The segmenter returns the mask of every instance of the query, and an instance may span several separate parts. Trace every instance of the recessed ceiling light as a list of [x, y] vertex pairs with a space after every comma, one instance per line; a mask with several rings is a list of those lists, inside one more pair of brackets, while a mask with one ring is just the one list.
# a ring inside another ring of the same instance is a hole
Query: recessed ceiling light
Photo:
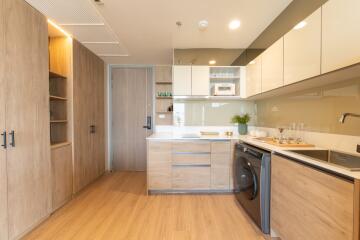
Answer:
[[212, 65], [216, 64], [216, 60], [211, 60], [210, 59], [209, 64]]
[[200, 31], [202, 31], [206, 30], [208, 27], [208, 21], [206, 20], [201, 20], [200, 22], [199, 20], [198, 27]]
[[239, 20], [232, 20], [229, 24], [229, 26], [228, 24], [229, 29], [234, 30], [240, 27], [240, 23], [241, 24]]
[[301, 21], [301, 22], [297, 24], [294, 28], [296, 30], [303, 28], [307, 25], [307, 22], [303, 21]]

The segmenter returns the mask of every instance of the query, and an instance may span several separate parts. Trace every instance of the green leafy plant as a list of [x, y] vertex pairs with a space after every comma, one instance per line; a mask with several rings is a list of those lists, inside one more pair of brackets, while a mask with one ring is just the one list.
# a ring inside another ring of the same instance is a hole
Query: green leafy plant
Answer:
[[250, 120], [251, 119], [249, 115], [250, 114], [245, 114], [243, 115], [236, 115], [232, 117], [231, 121], [232, 123], [243, 124], [247, 124]]

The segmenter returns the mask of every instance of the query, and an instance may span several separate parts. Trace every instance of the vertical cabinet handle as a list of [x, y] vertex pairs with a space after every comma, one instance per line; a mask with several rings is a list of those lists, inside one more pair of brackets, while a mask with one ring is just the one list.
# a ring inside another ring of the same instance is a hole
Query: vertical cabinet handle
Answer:
[[11, 140], [9, 144], [11, 145], [9, 146], [15, 147], [15, 133], [13, 129], [9, 134], [11, 139]]
[[7, 134], [5, 130], [2, 134], [1, 132], [1, 135], [3, 139], [3, 144], [1, 145], [5, 150], [7, 147]]
[[92, 134], [96, 132], [96, 128], [95, 125], [90, 125], [90, 133], [92, 133]]

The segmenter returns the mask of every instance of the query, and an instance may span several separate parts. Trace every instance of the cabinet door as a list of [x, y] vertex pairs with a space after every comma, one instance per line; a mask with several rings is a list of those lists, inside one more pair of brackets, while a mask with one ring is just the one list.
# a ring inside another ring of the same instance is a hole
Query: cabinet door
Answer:
[[228, 190], [229, 190], [230, 184], [230, 141], [225, 141], [227, 142], [212, 142], [211, 147], [211, 189]]
[[[0, 146], [0, 239], [8, 239], [7, 232], [8, 232], [7, 211], [7, 180], [6, 157], [6, 149], [2, 146]], [[6, 83], [4, 77], [4, 71], [5, 73], [4, 65], [4, 61], [0, 61], [0, 122], [0, 132], [2, 135], [6, 127], [5, 126], [5, 103]], [[4, 36], [5, 38], [4, 31], [4, 1], [0, 0], [0, 59], [5, 59], [5, 41]], [[3, 136], [0, 136], [0, 145], [4, 144], [3, 140]]]
[[52, 179], [52, 210], [54, 211], [61, 206], [71, 199], [72, 195], [73, 179], [72, 156], [72, 148], [71, 144], [57, 148], [51, 149], [51, 157]]
[[148, 165], [148, 190], [167, 190], [171, 189], [171, 148], [172, 150], [171, 142], [166, 142], [148, 141], [147, 145], [148, 151], [148, 161], [147, 159]]
[[261, 83], [262, 75], [261, 71], [262, 65], [262, 59], [261, 55], [260, 55], [246, 66], [246, 96], [249, 97], [261, 93]]
[[332, 0], [325, 3], [322, 8], [322, 74], [360, 62], [360, 48], [359, 44], [360, 40], [360, 24], [359, 26], [360, 18], [359, 10], [360, 8], [360, 1], [356, 0]]
[[354, 184], [350, 182], [328, 174], [285, 158], [274, 155], [272, 156], [271, 189], [271, 227], [281, 238], [290, 240], [299, 239], [315, 240], [320, 239], [334, 240], [343, 239], [353, 239], [353, 224]]
[[173, 66], [173, 95], [176, 96], [190, 96], [191, 94], [191, 66]]
[[266, 50], [262, 55], [262, 92], [266, 92], [283, 86], [284, 81], [283, 80], [283, 58], [284, 60], [283, 51], [283, 38], [281, 38]]
[[15, 130], [15, 147], [8, 147], [7, 154], [9, 236], [10, 240], [17, 238], [36, 225], [50, 213], [51, 207], [50, 149], [49, 116], [49, 78], [47, 22], [45, 17], [29, 5], [24, 0], [5, 0], [5, 40], [6, 44], [5, 77], [7, 83], [6, 106], [6, 127], [8, 131]]
[[321, 8], [320, 8], [302, 22], [307, 24], [302, 28], [292, 30], [284, 36], [284, 83], [285, 85], [297, 82], [315, 76], [320, 75], [321, 42]]
[[206, 166], [173, 166], [172, 169], [172, 188], [176, 190], [209, 190], [210, 188], [210, 184], [211, 168]]
[[209, 87], [210, 83], [209, 74], [209, 67], [207, 66], [192, 66], [192, 87], [191, 94], [194, 96], [208, 96], [210, 91]]

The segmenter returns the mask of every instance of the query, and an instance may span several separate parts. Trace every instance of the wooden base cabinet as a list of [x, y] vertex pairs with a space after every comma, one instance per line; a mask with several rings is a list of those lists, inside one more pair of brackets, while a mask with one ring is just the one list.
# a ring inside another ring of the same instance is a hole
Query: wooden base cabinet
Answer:
[[300, 239], [314, 240], [323, 239], [331, 240], [348, 239], [348, 240], [359, 239], [354, 236], [354, 229], [358, 228], [358, 219], [354, 218], [355, 210], [359, 211], [357, 203], [354, 208], [354, 194], [359, 191], [355, 189], [353, 182], [329, 174], [286, 158], [276, 155], [272, 155], [271, 192], [271, 228], [283, 239], [289, 240]]

